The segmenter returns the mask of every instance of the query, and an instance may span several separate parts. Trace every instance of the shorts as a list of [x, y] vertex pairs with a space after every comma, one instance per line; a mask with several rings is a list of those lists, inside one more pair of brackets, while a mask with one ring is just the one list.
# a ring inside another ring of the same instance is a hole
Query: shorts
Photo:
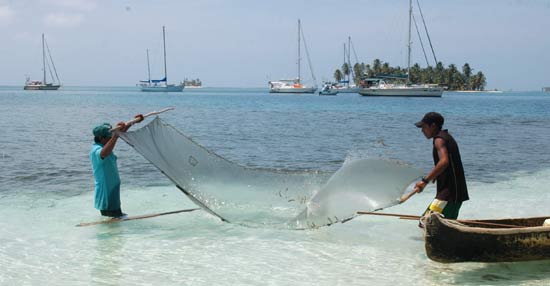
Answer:
[[430, 204], [426, 210], [423, 215], [424, 216], [430, 213], [431, 212], [435, 212], [443, 214], [444, 217], [448, 219], [457, 219], [462, 203], [463, 202], [454, 202], [444, 201], [436, 199], [434, 199], [431, 204]]

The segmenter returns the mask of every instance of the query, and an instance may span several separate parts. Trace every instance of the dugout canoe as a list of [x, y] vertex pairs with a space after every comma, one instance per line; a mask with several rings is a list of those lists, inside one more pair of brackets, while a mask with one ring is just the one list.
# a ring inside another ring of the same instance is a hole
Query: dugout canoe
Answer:
[[433, 214], [424, 221], [425, 227], [425, 247], [427, 255], [432, 260], [443, 263], [466, 262], [506, 262], [550, 259], [550, 226], [543, 226], [544, 221], [550, 217], [515, 218], [511, 219], [458, 221], [446, 219], [437, 214]]

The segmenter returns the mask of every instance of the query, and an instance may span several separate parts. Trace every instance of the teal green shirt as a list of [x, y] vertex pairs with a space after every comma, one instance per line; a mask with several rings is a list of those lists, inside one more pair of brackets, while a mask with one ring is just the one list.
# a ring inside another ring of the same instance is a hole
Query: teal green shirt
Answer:
[[120, 200], [120, 179], [117, 166], [117, 156], [113, 153], [102, 159], [100, 154], [103, 147], [103, 144], [95, 143], [92, 147], [90, 153], [90, 158], [92, 165], [95, 182], [95, 201], [94, 205], [97, 210], [119, 210], [121, 205]]

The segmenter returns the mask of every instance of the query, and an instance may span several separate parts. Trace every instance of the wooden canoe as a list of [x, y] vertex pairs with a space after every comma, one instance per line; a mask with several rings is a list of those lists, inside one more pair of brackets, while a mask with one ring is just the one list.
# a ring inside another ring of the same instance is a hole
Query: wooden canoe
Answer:
[[[433, 214], [425, 220], [425, 247], [427, 255], [432, 260], [443, 263], [464, 262], [506, 262], [550, 259], [550, 226], [543, 226], [544, 221], [550, 217], [542, 217], [507, 219], [491, 220], [460, 221], [445, 219], [437, 214]], [[491, 224], [508, 225], [509, 227], [489, 225]]]

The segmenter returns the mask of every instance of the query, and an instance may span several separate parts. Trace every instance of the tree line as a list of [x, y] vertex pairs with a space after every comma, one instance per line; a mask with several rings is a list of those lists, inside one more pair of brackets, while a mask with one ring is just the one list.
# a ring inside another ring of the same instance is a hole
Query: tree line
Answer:
[[[454, 63], [445, 68], [442, 62], [438, 62], [435, 67], [430, 66], [423, 68], [417, 63], [411, 66], [410, 71], [410, 84], [436, 84], [441, 86], [445, 86], [450, 90], [476, 90], [481, 91], [485, 89], [486, 83], [485, 75], [480, 71], [474, 74], [472, 69], [468, 63], [463, 64], [461, 72]], [[356, 63], [353, 67], [354, 83], [359, 86], [366, 86], [366, 79], [371, 78], [376, 78], [382, 75], [407, 75], [407, 69], [399, 67], [392, 67], [386, 62], [382, 63], [379, 59], [375, 59], [372, 64]], [[352, 72], [348, 63], [344, 63], [342, 67], [334, 72], [334, 77], [337, 82], [344, 80], [349, 80]], [[405, 82], [404, 78], [396, 81]]]
[[185, 86], [200, 87], [202, 86], [202, 84], [201, 80], [197, 78], [198, 79], [194, 79], [188, 80], [190, 79], [185, 78], [183, 83]]

